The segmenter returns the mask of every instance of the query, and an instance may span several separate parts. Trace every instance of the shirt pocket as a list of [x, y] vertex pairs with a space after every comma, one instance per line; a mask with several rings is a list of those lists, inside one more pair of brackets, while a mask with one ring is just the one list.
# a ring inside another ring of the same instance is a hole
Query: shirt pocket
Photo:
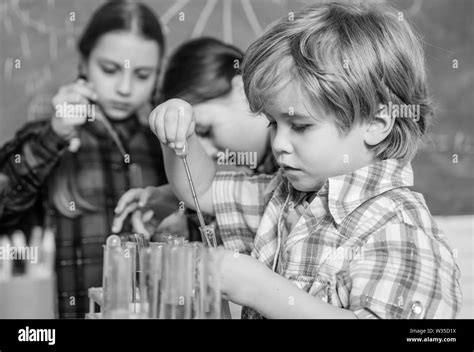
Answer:
[[303, 275], [311, 276], [315, 277], [319, 275], [329, 278], [346, 265], [345, 246], [336, 247], [338, 236], [337, 234], [330, 234], [328, 238], [325, 234], [323, 240], [312, 235], [292, 245], [283, 255], [282, 259], [286, 264], [287, 270], [292, 273], [296, 271]]
[[287, 277], [289, 281], [300, 289], [306, 292], [312, 296], [320, 298], [323, 301], [327, 303], [332, 303], [332, 294], [333, 296], [332, 288], [333, 286], [330, 280], [320, 275], [312, 276], [306, 275], [296, 274], [294, 275], [288, 275]]

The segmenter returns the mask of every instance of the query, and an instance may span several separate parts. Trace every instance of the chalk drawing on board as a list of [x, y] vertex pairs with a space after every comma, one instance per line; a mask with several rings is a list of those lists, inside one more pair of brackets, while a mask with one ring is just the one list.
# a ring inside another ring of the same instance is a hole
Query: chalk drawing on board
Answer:
[[208, 0], [205, 5], [198, 19], [192, 32], [191, 37], [194, 38], [201, 36], [210, 17], [217, 3], [217, 0]]

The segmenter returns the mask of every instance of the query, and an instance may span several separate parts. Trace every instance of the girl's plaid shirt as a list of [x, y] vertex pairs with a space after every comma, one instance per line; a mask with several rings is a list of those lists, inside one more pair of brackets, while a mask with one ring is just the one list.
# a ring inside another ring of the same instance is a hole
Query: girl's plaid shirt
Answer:
[[[426, 205], [423, 196], [408, 189], [413, 183], [413, 174], [410, 163], [403, 165], [395, 159], [389, 159], [362, 168], [348, 174], [329, 178], [308, 204], [298, 204], [304, 197], [290, 185], [283, 173], [250, 177], [242, 173], [228, 172], [217, 173], [213, 186], [213, 198], [218, 228], [226, 248], [248, 253], [310, 294], [338, 307], [352, 310], [359, 318], [454, 318], [461, 308], [462, 297], [458, 281], [460, 273], [445, 235], [439, 230]], [[242, 312], [242, 318], [260, 318], [259, 313], [245, 306]], [[286, 233], [286, 218], [297, 218], [290, 232]]]

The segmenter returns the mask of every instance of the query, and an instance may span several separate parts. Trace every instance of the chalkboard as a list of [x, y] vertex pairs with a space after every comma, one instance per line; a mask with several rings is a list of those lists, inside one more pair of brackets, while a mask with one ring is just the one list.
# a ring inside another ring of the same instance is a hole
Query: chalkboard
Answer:
[[[473, 3], [469, 0], [406, 0], [399, 0], [392, 2], [405, 16], [413, 21], [425, 40], [430, 87], [439, 107], [436, 124], [431, 130], [429, 138], [414, 161], [416, 189], [423, 193], [433, 213], [442, 215], [474, 213], [473, 139], [472, 96], [474, 77], [473, 47], [474, 27], [472, 23]], [[76, 40], [91, 14], [102, 2], [90, 0], [4, 0], [0, 5], [0, 62], [2, 71], [0, 85], [0, 144], [5, 144], [25, 122], [48, 116], [51, 110], [50, 99], [59, 86], [73, 80], [77, 75]], [[311, 1], [267, 0], [156, 0], [147, 2], [159, 15], [166, 31], [169, 52], [185, 40], [202, 35], [213, 36], [238, 46], [244, 50], [263, 30], [277, 19], [297, 10]]]

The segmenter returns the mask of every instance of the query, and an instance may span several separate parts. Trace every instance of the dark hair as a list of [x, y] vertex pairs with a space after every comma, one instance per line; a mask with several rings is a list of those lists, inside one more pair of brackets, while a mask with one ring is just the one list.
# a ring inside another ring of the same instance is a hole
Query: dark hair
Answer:
[[160, 23], [155, 13], [147, 6], [140, 2], [132, 2], [121, 0], [110, 1], [101, 6], [92, 16], [85, 29], [79, 41], [78, 46], [79, 51], [84, 58], [88, 58], [92, 50], [101, 36], [109, 32], [123, 30], [134, 31], [146, 38], [156, 41], [160, 49], [160, 58], [164, 57], [165, 41]]
[[164, 77], [162, 88], [162, 93], [164, 100], [175, 98], [183, 99], [193, 105], [211, 99], [224, 95], [230, 92], [232, 88], [232, 78], [240, 73], [240, 67], [243, 57], [243, 52], [235, 46], [226, 44], [217, 39], [208, 37], [198, 38], [187, 42], [178, 47], [170, 58], [168, 64]]

